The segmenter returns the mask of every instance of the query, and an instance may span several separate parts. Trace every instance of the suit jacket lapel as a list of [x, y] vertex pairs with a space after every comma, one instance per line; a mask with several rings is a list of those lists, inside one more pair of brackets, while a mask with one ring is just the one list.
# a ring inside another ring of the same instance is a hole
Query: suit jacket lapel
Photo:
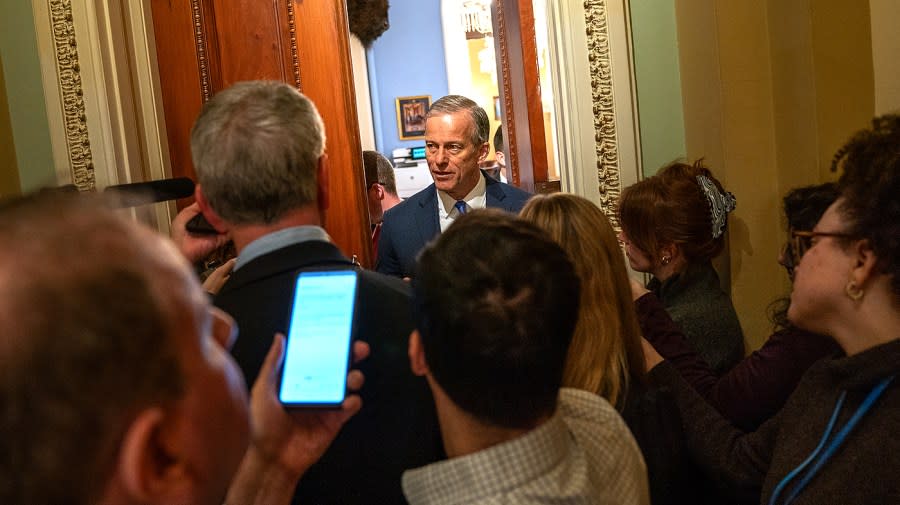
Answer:
[[486, 207], [495, 207], [502, 208], [509, 210], [504, 207], [502, 202], [506, 197], [506, 195], [501, 184], [492, 178], [485, 176], [486, 182]]
[[[438, 215], [438, 202], [435, 187], [432, 183], [424, 193], [422, 199], [417, 203], [423, 210], [415, 213], [416, 223], [416, 227], [419, 231], [422, 247], [440, 232], [440, 225]], [[421, 250], [421, 247], [416, 248]]]

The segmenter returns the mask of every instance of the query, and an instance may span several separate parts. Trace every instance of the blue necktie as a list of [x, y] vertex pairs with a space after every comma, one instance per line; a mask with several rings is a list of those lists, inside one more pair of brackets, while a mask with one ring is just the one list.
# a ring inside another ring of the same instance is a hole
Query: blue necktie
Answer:
[[461, 200], [456, 202], [454, 205], [454, 208], [457, 210], [459, 215], [463, 215], [466, 213], [467, 209], [466, 202]]

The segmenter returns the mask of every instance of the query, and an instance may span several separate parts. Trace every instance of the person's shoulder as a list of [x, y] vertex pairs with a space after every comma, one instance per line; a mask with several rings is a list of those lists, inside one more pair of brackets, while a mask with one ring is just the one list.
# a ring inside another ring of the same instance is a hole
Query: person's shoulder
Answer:
[[717, 272], [710, 263], [701, 263], [699, 264], [691, 264], [683, 271], [676, 276], [662, 283], [659, 292], [664, 294], [666, 308], [671, 311], [683, 311], [700, 313], [713, 312], [717, 313], [734, 311], [730, 296], [722, 289]]
[[527, 197], [533, 196], [533, 194], [529, 192], [507, 183], [499, 182], [503, 186], [508, 190], [515, 194]]
[[534, 195], [533, 194], [519, 188], [508, 183], [502, 182], [488, 178], [490, 179], [489, 184], [496, 186], [498, 188], [502, 189], [504, 193], [508, 196], [514, 196], [512, 197], [527, 199]]
[[371, 270], [360, 270], [360, 281], [372, 290], [387, 296], [394, 296], [407, 298], [411, 297], [411, 288], [409, 282], [405, 281], [398, 277], [384, 274]]
[[631, 453], [636, 450], [636, 443], [624, 420], [618, 412], [605, 398], [591, 392], [570, 388], [561, 388], [559, 398], [558, 409], [564, 421], [573, 435], [586, 450], [602, 450], [613, 452]]
[[682, 284], [685, 291], [699, 293], [705, 296], [727, 297], [727, 293], [722, 289], [720, 279], [717, 271], [710, 261], [702, 262], [690, 263], [679, 276], [679, 282]]
[[418, 192], [412, 195], [393, 208], [397, 208], [403, 206], [411, 206], [415, 204], [420, 204], [421, 202], [430, 200], [436, 198], [436, 193], [435, 186], [433, 183]]
[[610, 403], [604, 398], [592, 392], [573, 388], [560, 388], [558, 403], [558, 409], [567, 423], [571, 422], [584, 421], [591, 423], [616, 423], [621, 422], [621, 417]]
[[384, 214], [383, 221], [394, 221], [413, 214], [426, 202], [431, 198], [436, 198], [434, 185], [432, 184], [400, 202], [400, 203], [389, 209]]
[[486, 177], [488, 184], [486, 191], [488, 196], [487, 203], [489, 207], [494, 206], [499, 207], [510, 212], [519, 212], [525, 204], [533, 195], [523, 190], [511, 185]]
[[576, 444], [590, 462], [589, 467], [597, 482], [602, 482], [606, 484], [600, 493], [605, 497], [618, 502], [637, 503], [649, 503], [646, 467], [639, 448], [631, 432], [620, 415], [611, 404], [603, 398], [591, 392], [569, 388], [561, 388], [558, 409]]
[[508, 186], [508, 196], [511, 196], [513, 201], [515, 201], [519, 211], [522, 208], [533, 195], [533, 194], [520, 189], [513, 186]]

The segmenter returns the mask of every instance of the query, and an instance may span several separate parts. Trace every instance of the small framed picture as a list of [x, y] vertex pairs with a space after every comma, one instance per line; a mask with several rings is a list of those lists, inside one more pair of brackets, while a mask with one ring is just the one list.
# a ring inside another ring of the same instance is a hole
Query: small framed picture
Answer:
[[425, 95], [421, 96], [401, 97], [396, 98], [397, 120], [400, 140], [415, 140], [424, 139], [426, 118], [425, 117], [429, 110], [431, 99], [430, 95]]

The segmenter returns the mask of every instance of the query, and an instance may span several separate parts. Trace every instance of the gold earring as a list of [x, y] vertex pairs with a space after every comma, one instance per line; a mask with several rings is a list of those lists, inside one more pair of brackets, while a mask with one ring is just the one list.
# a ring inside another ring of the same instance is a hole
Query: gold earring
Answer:
[[864, 295], [864, 290], [856, 285], [856, 284], [853, 280], [849, 280], [845, 287], [845, 293], [850, 299], [854, 301], [858, 301], [862, 299]]
[[661, 263], [664, 265], [668, 265], [670, 263], [671, 259], [669, 256], [663, 256], [661, 259]]

